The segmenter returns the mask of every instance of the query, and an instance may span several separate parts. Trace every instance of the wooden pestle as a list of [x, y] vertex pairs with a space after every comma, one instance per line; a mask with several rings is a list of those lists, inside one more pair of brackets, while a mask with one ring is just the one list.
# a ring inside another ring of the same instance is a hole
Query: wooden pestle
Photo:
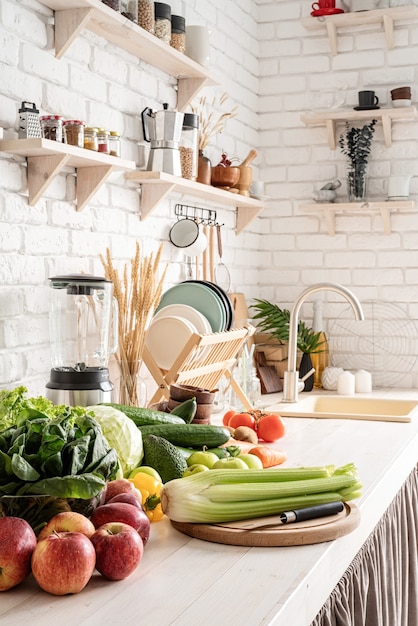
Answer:
[[240, 171], [240, 177], [238, 181], [234, 187], [238, 189], [240, 195], [247, 196], [251, 196], [249, 191], [252, 181], [252, 169], [249, 165], [254, 159], [257, 155], [257, 151], [255, 149], [251, 149], [246, 157], [240, 165], [238, 166]]

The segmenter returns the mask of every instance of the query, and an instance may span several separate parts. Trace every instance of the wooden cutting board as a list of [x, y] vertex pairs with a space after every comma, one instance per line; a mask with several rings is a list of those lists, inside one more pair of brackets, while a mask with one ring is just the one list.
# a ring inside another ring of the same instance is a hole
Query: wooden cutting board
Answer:
[[[344, 510], [336, 515], [283, 525], [260, 527], [251, 530], [240, 527], [241, 522], [232, 522], [221, 524], [208, 524], [186, 523], [171, 521], [171, 525], [177, 530], [187, 535], [203, 540], [222, 544], [255, 547], [272, 547], [306, 545], [330, 541], [350, 533], [360, 524], [360, 512], [357, 506], [351, 502], [345, 504]], [[255, 523], [258, 520], [250, 520]]]

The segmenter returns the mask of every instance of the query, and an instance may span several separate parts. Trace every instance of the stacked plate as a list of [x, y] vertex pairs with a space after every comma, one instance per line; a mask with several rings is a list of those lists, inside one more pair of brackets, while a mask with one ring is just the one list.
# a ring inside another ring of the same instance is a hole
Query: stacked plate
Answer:
[[[206, 334], [228, 330], [232, 327], [233, 319], [233, 310], [231, 302], [226, 292], [218, 286], [208, 281], [190, 280], [171, 287], [163, 295], [147, 334], [146, 345], [158, 366], [164, 370], [169, 370], [177, 357], [193, 334]], [[206, 350], [196, 353], [195, 359], [203, 360]]]

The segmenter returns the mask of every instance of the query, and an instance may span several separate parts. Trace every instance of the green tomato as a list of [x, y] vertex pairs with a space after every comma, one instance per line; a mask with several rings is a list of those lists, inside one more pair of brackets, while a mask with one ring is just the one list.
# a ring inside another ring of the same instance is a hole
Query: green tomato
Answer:
[[263, 465], [262, 462], [259, 457], [253, 454], [245, 453], [241, 454], [239, 454], [236, 458], [243, 460], [247, 465], [249, 469], [263, 469]]
[[249, 469], [248, 465], [246, 464], [244, 460], [240, 459], [238, 455], [238, 457], [232, 457], [220, 459], [216, 462], [212, 469]]
[[210, 471], [210, 468], [205, 465], [201, 464], [195, 464], [190, 466], [183, 472], [182, 478], [183, 477], [184, 478], [188, 476], [206, 471]]
[[140, 466], [131, 471], [129, 478], [132, 478], [139, 473], [145, 473], [153, 477], [160, 482], [162, 482], [161, 476], [160, 475], [153, 467], [149, 466]]
[[202, 451], [194, 451], [187, 460], [187, 465], [189, 466], [197, 464], [201, 464], [207, 466], [210, 470], [218, 460], [218, 456], [215, 453]]

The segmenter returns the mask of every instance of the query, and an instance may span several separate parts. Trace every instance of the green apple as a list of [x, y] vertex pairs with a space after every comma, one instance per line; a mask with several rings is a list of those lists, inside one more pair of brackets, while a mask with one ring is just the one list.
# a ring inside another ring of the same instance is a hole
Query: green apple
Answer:
[[182, 478], [183, 477], [184, 478], [191, 475], [206, 471], [210, 471], [210, 468], [205, 465], [201, 464], [194, 464], [190, 466], [183, 472]]
[[153, 467], [149, 466], [140, 466], [131, 471], [129, 478], [132, 478], [139, 473], [145, 473], [153, 477], [160, 482], [162, 482], [162, 480], [160, 474]]
[[246, 469], [250, 469], [246, 462], [238, 457], [232, 457], [220, 459], [215, 463], [212, 469], [237, 469], [241, 470]]
[[187, 465], [189, 466], [197, 464], [201, 464], [207, 466], [210, 470], [218, 460], [218, 456], [215, 453], [202, 451], [194, 451], [187, 460]]
[[247, 465], [249, 469], [263, 469], [263, 465], [262, 462], [259, 457], [253, 454], [247, 453], [242, 453], [244, 454], [239, 454], [236, 458], [243, 460]]

